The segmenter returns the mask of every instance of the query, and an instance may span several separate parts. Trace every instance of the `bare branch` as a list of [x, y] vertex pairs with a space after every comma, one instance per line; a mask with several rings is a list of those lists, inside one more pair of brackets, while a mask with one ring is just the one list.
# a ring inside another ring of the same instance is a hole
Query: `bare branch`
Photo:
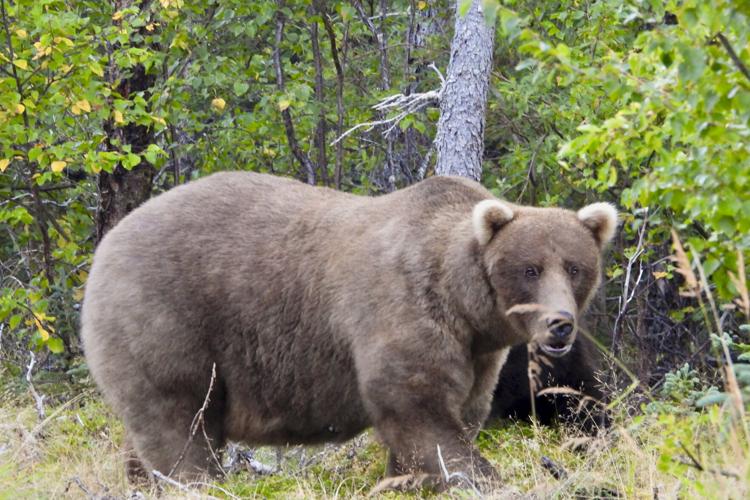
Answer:
[[[321, 16], [329, 41], [331, 55], [333, 60], [336, 74], [336, 91], [337, 123], [336, 134], [341, 136], [344, 125], [344, 119], [345, 111], [343, 102], [344, 80], [343, 64], [340, 58], [336, 40], [336, 35], [324, 2], [317, 0], [314, 4], [315, 8]], [[336, 153], [334, 179], [335, 188], [340, 190], [343, 171], [343, 144], [339, 144], [336, 149]], [[345, 26], [344, 48], [346, 45], [346, 34], [348, 31], [348, 22]]]
[[186, 442], [177, 460], [167, 475], [171, 476], [175, 471], [184, 458], [185, 454], [189, 448], [199, 428], [201, 429], [210, 451], [220, 470], [225, 474], [220, 461], [214, 452], [210, 440], [205, 431], [205, 426], [204, 415], [210, 401], [210, 397], [213, 390], [216, 378], [216, 365], [215, 361], [212, 365], [211, 377], [208, 389], [202, 405], [194, 417], [190, 427], [190, 433]]
[[719, 32], [716, 36], [719, 40], [725, 49], [739, 71], [750, 81], [750, 72], [743, 62], [739, 57], [723, 33]]
[[[620, 325], [629, 305], [633, 298], [644, 273], [643, 265], [640, 258], [644, 251], [644, 239], [648, 223], [648, 209], [646, 208], [643, 222], [639, 231], [638, 243], [636, 249], [628, 260], [626, 267], [625, 278], [623, 282], [623, 294], [619, 298], [620, 306], [613, 329], [612, 342], [612, 351], [616, 354], [618, 350], [618, 344]], [[638, 275], [631, 291], [631, 275], [636, 261], [640, 262]]]
[[390, 86], [390, 75], [387, 52], [387, 40], [385, 34], [381, 28], [376, 27], [371, 18], [368, 16], [359, 0], [353, 0], [353, 4], [359, 14], [360, 18], [367, 27], [378, 42], [380, 57], [381, 87], [382, 90], [387, 90]]
[[34, 352], [29, 350], [30, 358], [25, 377], [31, 394], [34, 399], [37, 412], [40, 421], [45, 421], [45, 415], [44, 402], [45, 396], [38, 393], [35, 388], [32, 381], [32, 372], [36, 362]]
[[315, 146], [317, 150], [317, 163], [322, 181], [325, 185], [329, 185], [328, 176], [328, 162], [326, 152], [326, 134], [327, 130], [326, 111], [324, 95], [324, 84], [322, 58], [319, 41], [318, 22], [319, 21], [315, 20], [310, 23], [310, 30], [315, 71], [315, 96], [319, 104], [318, 119], [314, 134], [315, 140]]
[[[311, 185], [315, 185], [315, 167], [309, 157], [301, 148], [297, 140], [289, 108], [285, 108], [281, 112], [284, 124], [287, 140], [294, 156], [303, 168], [307, 177], [307, 183]], [[277, 87], [281, 92], [285, 90], [284, 78], [280, 54], [280, 50], [285, 21], [283, 15], [279, 10], [276, 21], [276, 25], [275, 42], [273, 54], [273, 58], [276, 75]]]
[[[414, 93], [409, 95], [405, 95], [400, 93], [388, 97], [371, 107], [379, 112], [384, 113], [396, 110], [400, 111], [395, 116], [378, 120], [358, 124], [348, 130], [342, 134], [330, 144], [332, 146], [338, 143], [346, 137], [357, 130], [364, 128], [367, 132], [378, 126], [388, 126], [383, 132], [383, 136], [388, 136], [402, 120], [411, 114], [415, 113], [431, 105], [438, 105], [442, 97], [443, 86], [439, 89], [421, 93]], [[429, 66], [434, 69], [438, 74], [444, 83], [442, 75], [433, 63]]]

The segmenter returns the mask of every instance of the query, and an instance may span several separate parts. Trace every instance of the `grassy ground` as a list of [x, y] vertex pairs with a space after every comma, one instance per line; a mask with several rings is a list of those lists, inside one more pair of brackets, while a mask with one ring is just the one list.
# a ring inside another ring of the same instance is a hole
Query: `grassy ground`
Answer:
[[[486, 456], [497, 465], [505, 480], [487, 498], [612, 498], [750, 498], [750, 453], [742, 425], [733, 425], [728, 413], [717, 407], [703, 413], [694, 413], [672, 403], [635, 418], [618, 415], [616, 425], [607, 436], [583, 442], [561, 429], [541, 428], [523, 424], [504, 424], [481, 434], [480, 445]], [[122, 426], [90, 386], [36, 382], [38, 392], [48, 395], [45, 418], [41, 421], [25, 386], [5, 376], [0, 404], [0, 498], [138, 498], [137, 491], [126, 482], [119, 448], [122, 437]], [[278, 468], [274, 474], [262, 476], [248, 470], [236, 471], [223, 480], [188, 486], [162, 485], [161, 498], [219, 497], [332, 498], [364, 497], [384, 474], [385, 452], [369, 432], [344, 445], [315, 448], [263, 449], [256, 451], [255, 459]], [[543, 457], [549, 458], [564, 471], [558, 480], [542, 464]], [[453, 489], [443, 497], [470, 498], [471, 492]], [[155, 497], [158, 491], [154, 487], [139, 490], [146, 497]], [[384, 496], [399, 499], [402, 495], [390, 493]]]

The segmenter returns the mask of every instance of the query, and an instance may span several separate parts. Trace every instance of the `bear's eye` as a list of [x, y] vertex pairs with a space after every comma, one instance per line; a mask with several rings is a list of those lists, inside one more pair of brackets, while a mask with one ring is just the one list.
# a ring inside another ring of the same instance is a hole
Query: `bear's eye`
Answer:
[[528, 278], [535, 278], [539, 276], [539, 270], [534, 266], [528, 266], [525, 270], [525, 276]]
[[570, 265], [568, 268], [568, 272], [570, 275], [571, 276], [575, 276], [577, 275], [579, 271], [578, 267], [574, 265]]

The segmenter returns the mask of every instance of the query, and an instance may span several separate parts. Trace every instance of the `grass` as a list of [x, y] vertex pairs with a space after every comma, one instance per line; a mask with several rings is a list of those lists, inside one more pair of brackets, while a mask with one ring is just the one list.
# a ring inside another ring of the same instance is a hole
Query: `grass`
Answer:
[[[733, 425], [730, 413], [717, 406], [699, 413], [673, 403], [663, 403], [636, 417], [617, 415], [615, 427], [604, 437], [584, 440], [561, 428], [547, 428], [517, 423], [505, 423], [481, 433], [478, 445], [501, 472], [505, 482], [487, 496], [491, 498], [535, 497], [540, 498], [602, 498], [618, 496], [628, 498], [750, 498], [750, 453], [741, 425]], [[136, 490], [126, 481], [119, 449], [122, 438], [122, 426], [91, 386], [38, 383], [37, 391], [54, 395], [46, 406], [46, 420], [40, 421], [32, 399], [20, 384], [6, 377], [0, 407], [0, 498], [131, 498]], [[220, 498], [341, 498], [364, 497], [383, 475], [386, 452], [368, 432], [346, 444], [313, 448], [289, 448], [279, 454], [269, 448], [256, 451], [256, 459], [273, 466], [281, 455], [278, 472], [263, 477], [246, 470], [230, 474], [226, 479], [188, 487], [164, 485], [160, 493], [153, 487], [139, 490], [145, 497], [184, 498], [213, 496]], [[557, 479], [541, 464], [545, 456], [565, 473]], [[468, 499], [470, 492], [454, 489], [441, 496]], [[388, 493], [387, 498], [419, 498], [428, 494], [414, 493], [407, 495]]]

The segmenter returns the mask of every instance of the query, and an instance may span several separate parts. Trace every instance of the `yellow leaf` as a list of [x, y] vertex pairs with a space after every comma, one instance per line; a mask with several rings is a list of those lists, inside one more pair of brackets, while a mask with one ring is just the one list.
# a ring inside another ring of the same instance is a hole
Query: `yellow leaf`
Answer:
[[17, 29], [16, 32], [16, 34], [19, 38], [24, 39], [27, 37], [27, 32], [23, 29]]
[[75, 102], [71, 107], [71, 112], [75, 115], [79, 115], [83, 112], [90, 112], [91, 108], [90, 103], [85, 99]]
[[212, 108], [217, 111], [221, 111], [225, 108], [226, 104], [225, 100], [219, 97], [212, 99], [211, 104]]
[[283, 111], [287, 109], [291, 105], [291, 101], [287, 99], [280, 99], [278, 103], [278, 107], [280, 111]]
[[80, 302], [84, 297], [84, 290], [83, 288], [79, 288], [79, 289], [73, 292], [73, 297], [76, 302]]
[[423, 1], [419, 1], [417, 4], [418, 9], [420, 10], [424, 10], [427, 6], [427, 2]]
[[154, 23], [150, 23], [145, 26], [146, 30], [150, 32], [154, 31], [155, 25]]
[[[43, 341], [48, 341], [50, 332], [43, 326], [42, 320], [50, 319], [50, 320], [55, 318], [49, 317], [42, 313], [34, 313], [34, 317], [33, 321]], [[54, 328], [49, 328], [50, 331], [54, 333]]]
[[25, 109], [26, 109], [24, 105], [19, 103], [20, 104], [16, 104], [15, 107], [16, 114], [20, 114], [24, 113]]
[[28, 64], [26, 60], [22, 59], [17, 59], [13, 61], [14, 65], [19, 68], [25, 70], [28, 68]]
[[69, 47], [73, 47], [74, 43], [69, 39], [65, 37], [55, 37], [53, 41], [57, 44], [61, 44], [61, 43], [66, 45]]
[[100, 77], [104, 77], [104, 72], [102, 67], [97, 63], [92, 63], [88, 65], [90, 66], [89, 67], [93, 73]]
[[113, 115], [114, 119], [117, 124], [123, 124], [124, 122], [124, 117], [121, 111], [117, 110], [114, 110]]
[[0, 172], [4, 172], [6, 170], [10, 163], [10, 159], [0, 159]]
[[166, 126], [166, 121], [162, 117], [151, 115], [152, 120], [162, 125], [162, 126]]
[[123, 18], [123, 14], [124, 15], [122, 11], [118, 11], [112, 16], [112, 20], [115, 21], [117, 21]]
[[667, 277], [668, 275], [668, 273], [666, 272], [660, 271], [656, 271], [652, 273], [655, 279], [662, 279]]
[[67, 165], [67, 162], [59, 160], [58, 161], [54, 161], [51, 163], [51, 167], [52, 171], [58, 173], [62, 171]]

